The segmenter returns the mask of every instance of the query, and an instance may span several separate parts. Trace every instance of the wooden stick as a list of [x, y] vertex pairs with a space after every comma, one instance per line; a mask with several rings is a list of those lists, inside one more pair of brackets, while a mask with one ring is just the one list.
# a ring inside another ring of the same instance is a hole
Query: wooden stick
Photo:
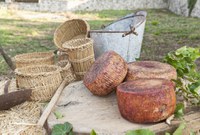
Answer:
[[64, 79], [60, 86], [59, 87], [54, 95], [46, 108], [42, 114], [37, 124], [37, 125], [42, 126], [43, 126], [45, 122], [52, 110], [57, 101], [60, 96], [60, 95], [62, 92], [62, 91], [66, 85], [67, 81], [67, 79]]
[[5, 61], [12, 70], [14, 71], [16, 67], [15, 67], [14, 63], [13, 63], [11, 58], [9, 56], [4, 50], [0, 44], [0, 53], [3, 57]]

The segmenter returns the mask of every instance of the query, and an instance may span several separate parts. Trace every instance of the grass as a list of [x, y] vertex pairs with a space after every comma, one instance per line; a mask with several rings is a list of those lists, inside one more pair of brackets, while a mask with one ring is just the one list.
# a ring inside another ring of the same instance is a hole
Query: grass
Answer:
[[[167, 10], [163, 9], [159, 10], [147, 10], [148, 13], [141, 54], [141, 60], [156, 60], [161, 61], [164, 55], [170, 51], [186, 45], [195, 47], [200, 46], [200, 19], [196, 18], [188, 18], [180, 16], [175, 15]], [[17, 54], [29, 52], [42, 51], [46, 51], [56, 49], [53, 42], [53, 34], [56, 27], [64, 20], [58, 20], [32, 19], [25, 19], [21, 18], [14, 13], [4, 12], [0, 13], [0, 43], [8, 54], [12, 57]], [[78, 17], [87, 19], [92, 29], [99, 29], [102, 25], [106, 25], [116, 19], [126, 15], [127, 14], [133, 12], [128, 10], [103, 10], [105, 11], [85, 12], [80, 12], [70, 13]], [[7, 66], [2, 57], [0, 57], [0, 75], [7, 74], [9, 70]]]
[[148, 13], [146, 27], [144, 36], [143, 47], [141, 58], [151, 60], [149, 59], [157, 60], [161, 60], [164, 55], [170, 51], [174, 50], [184, 45], [196, 47], [200, 45], [200, 33], [200, 28], [199, 30], [200, 24], [200, 19], [196, 18], [188, 18], [180, 16], [175, 15], [166, 10], [150, 10]]

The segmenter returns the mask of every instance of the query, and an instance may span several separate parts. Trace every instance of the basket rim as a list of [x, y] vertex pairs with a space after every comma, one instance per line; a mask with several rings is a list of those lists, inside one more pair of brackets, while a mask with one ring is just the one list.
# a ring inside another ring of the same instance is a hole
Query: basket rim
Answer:
[[[45, 60], [50, 58], [54, 57], [54, 52], [52, 51], [48, 51], [50, 52], [37, 52], [27, 53], [19, 54], [14, 57], [15, 61], [19, 62], [22, 61], [26, 62], [35, 61]], [[33, 56], [36, 55], [38, 56], [43, 54], [49, 54], [49, 56], [44, 57], [44, 56], [40, 58], [26, 58], [26, 56], [33, 55]]]
[[[61, 69], [61, 67], [54, 65], [33, 65], [35, 66], [31, 66], [23, 67], [15, 69], [15, 71], [14, 71], [16, 75], [17, 75], [25, 77], [33, 77], [44, 76], [48, 76], [53, 74], [60, 73]], [[55, 70], [47, 72], [33, 73], [25, 73], [20, 71], [23, 71], [24, 69], [39, 68], [37, 67], [42, 68], [54, 68]]]
[[85, 23], [86, 27], [87, 28], [85, 37], [87, 37], [88, 34], [90, 29], [90, 26], [87, 21], [86, 21], [82, 19], [70, 19], [66, 21], [59, 25], [56, 29], [54, 33], [54, 38], [53, 39], [54, 43], [59, 49], [63, 50], [62, 45], [59, 45], [56, 40], [56, 35], [59, 29], [67, 23], [70, 22], [77, 21], [81, 21]]
[[[92, 46], [94, 42], [93, 39], [89, 38], [85, 38], [83, 39], [76, 39], [68, 41], [67, 41], [64, 43], [63, 43], [62, 47], [67, 51], [68, 51], [71, 50], [69, 51], [74, 50], [88, 48], [91, 44]], [[80, 42], [83, 41], [84, 41], [87, 40], [87, 42], [79, 45], [77, 46], [72, 46], [70, 45], [80, 41]]]

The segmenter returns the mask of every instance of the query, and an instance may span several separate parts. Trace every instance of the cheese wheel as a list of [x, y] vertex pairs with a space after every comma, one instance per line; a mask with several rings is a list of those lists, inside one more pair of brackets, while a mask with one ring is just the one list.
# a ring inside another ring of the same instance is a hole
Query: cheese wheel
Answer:
[[92, 93], [95, 95], [102, 96], [108, 95], [110, 93], [123, 81], [127, 73], [127, 65], [123, 58], [120, 55], [113, 51], [109, 51], [107, 52], [106, 52], [96, 60], [89, 70], [85, 75], [83, 80], [84, 84], [90, 91]]
[[164, 79], [139, 79], [137, 80], [125, 82], [118, 86], [117, 89], [117, 98], [119, 110], [122, 116], [123, 117], [128, 120], [132, 122], [141, 123], [147, 123], [158, 122], [163, 120], [167, 118], [174, 113], [176, 105], [176, 98], [174, 89], [175, 89], [174, 83], [172, 81]]
[[134, 62], [128, 63], [128, 72], [126, 77], [126, 81], [139, 79], [140, 78], [161, 78], [170, 80], [172, 79], [176, 80], [177, 79], [177, 75], [176, 70], [175, 68], [168, 64], [155, 61], [138, 61]]

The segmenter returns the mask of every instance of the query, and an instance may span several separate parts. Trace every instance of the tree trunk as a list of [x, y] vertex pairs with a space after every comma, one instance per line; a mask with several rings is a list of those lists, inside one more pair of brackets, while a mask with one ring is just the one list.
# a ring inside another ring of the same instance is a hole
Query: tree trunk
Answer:
[[16, 68], [11, 59], [8, 55], [6, 52], [5, 54], [5, 52], [1, 45], [0, 46], [0, 54], [1, 54], [8, 65], [12, 70], [16, 70], [14, 69]]

